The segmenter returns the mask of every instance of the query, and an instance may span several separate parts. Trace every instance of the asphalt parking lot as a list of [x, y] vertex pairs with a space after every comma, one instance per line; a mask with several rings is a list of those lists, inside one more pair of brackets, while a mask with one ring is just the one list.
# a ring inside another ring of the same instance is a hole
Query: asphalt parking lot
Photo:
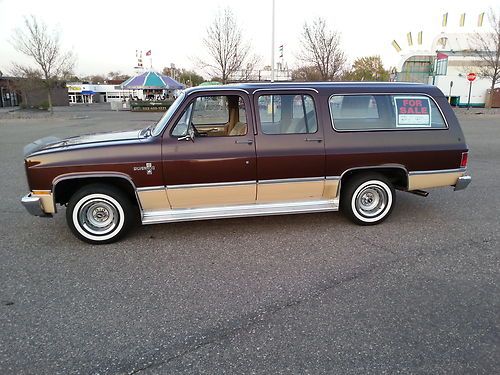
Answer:
[[469, 166], [473, 181], [467, 190], [455, 193], [451, 188], [432, 190], [428, 198], [398, 192], [394, 214], [384, 224], [372, 227], [356, 227], [337, 213], [332, 213], [191, 222], [140, 227], [121, 243], [104, 246], [89, 246], [72, 236], [61, 213], [51, 220], [29, 216], [18, 200], [27, 190], [22, 160], [22, 146], [47, 135], [64, 136], [106, 130], [140, 128], [157, 119], [159, 114], [111, 112], [99, 106], [63, 109], [52, 118], [17, 119], [0, 117], [0, 374], [112, 373], [169, 374], [351, 374], [368, 373], [487, 374], [500, 373], [500, 115], [463, 116], [462, 126], [470, 147]]

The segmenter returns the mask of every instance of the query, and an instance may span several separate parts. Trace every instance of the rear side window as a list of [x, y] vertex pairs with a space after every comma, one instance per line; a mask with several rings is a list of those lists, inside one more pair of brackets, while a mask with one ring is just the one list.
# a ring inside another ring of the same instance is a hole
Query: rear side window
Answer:
[[329, 102], [331, 117], [334, 128], [339, 131], [362, 130], [393, 130], [416, 129], [445, 129], [446, 125], [441, 113], [432, 99], [426, 96], [420, 95], [408, 95], [335, 95], [330, 97]]
[[261, 95], [258, 99], [260, 126], [264, 134], [297, 134], [316, 133], [318, 128], [317, 124], [315, 106], [312, 96], [302, 94], [290, 95]]

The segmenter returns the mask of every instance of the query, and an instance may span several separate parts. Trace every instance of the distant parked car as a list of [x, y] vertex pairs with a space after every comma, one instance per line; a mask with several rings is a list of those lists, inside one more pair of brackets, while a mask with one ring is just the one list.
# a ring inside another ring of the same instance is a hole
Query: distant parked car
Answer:
[[249, 84], [192, 88], [182, 93], [157, 124], [139, 131], [87, 135], [60, 140], [51, 138], [39, 140], [25, 147], [25, 166], [31, 192], [21, 199], [28, 211], [37, 216], [50, 216], [57, 212], [57, 204], [65, 206], [68, 225], [77, 237], [87, 242], [97, 244], [113, 242], [124, 235], [136, 218], [147, 224], [208, 219], [342, 210], [353, 222], [363, 225], [379, 224], [390, 215], [396, 200], [395, 189], [426, 196], [425, 188], [452, 186], [457, 190], [466, 188], [471, 179], [466, 173], [468, 149], [457, 119], [443, 94], [436, 87], [417, 84], [381, 83], [289, 83], [283, 84]]

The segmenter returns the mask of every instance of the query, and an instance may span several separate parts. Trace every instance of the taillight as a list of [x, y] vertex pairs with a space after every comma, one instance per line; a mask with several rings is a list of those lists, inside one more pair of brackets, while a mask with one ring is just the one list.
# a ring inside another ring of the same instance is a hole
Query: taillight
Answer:
[[467, 167], [468, 157], [468, 152], [463, 152], [461, 158], [460, 166], [461, 168], [465, 168]]

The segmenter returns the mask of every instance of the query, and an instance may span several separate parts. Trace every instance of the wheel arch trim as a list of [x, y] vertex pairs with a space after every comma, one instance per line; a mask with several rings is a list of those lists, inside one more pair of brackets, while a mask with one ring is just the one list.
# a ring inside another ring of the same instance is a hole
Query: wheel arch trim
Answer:
[[142, 218], [143, 213], [143, 209], [138, 195], [138, 189], [130, 176], [124, 173], [109, 171], [111, 172], [92, 172], [70, 173], [60, 175], [54, 178], [52, 182], [52, 190], [53, 194], [54, 208], [56, 205], [56, 189], [58, 184], [63, 181], [71, 180], [75, 180], [89, 178], [119, 178], [124, 180], [128, 182], [132, 188], [134, 192], [135, 198], [139, 207]]
[[380, 164], [382, 165], [377, 165], [357, 167], [349, 168], [342, 172], [341, 176], [330, 176], [325, 179], [335, 180], [339, 181], [337, 192], [337, 197], [340, 197], [340, 193], [342, 186], [342, 182], [347, 173], [354, 172], [369, 172], [371, 171], [376, 172], [382, 169], [393, 169], [402, 171], [404, 173], [406, 180], [406, 184], [405, 188], [408, 188], [409, 180], [409, 176], [410, 174], [405, 166], [400, 164]]

